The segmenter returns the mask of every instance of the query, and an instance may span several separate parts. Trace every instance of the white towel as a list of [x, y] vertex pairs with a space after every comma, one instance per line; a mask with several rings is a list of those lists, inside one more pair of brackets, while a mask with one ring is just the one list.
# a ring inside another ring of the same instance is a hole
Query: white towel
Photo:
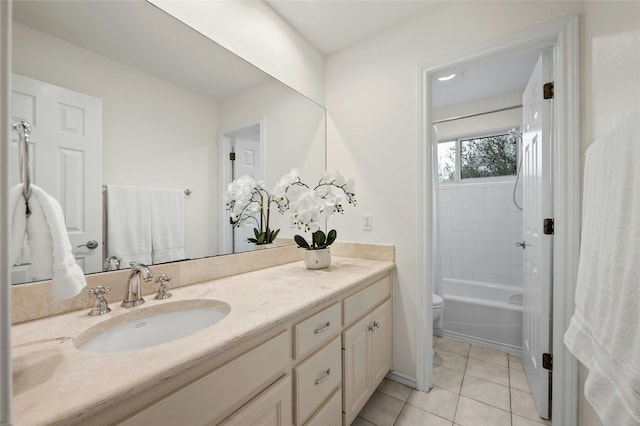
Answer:
[[175, 190], [153, 189], [151, 195], [151, 217], [152, 249], [153, 264], [185, 259], [184, 212], [184, 192], [181, 190]]
[[10, 192], [11, 235], [11, 265], [29, 263], [28, 257], [28, 248], [26, 236], [26, 205], [23, 196], [23, 184], [18, 184], [13, 187]]
[[589, 370], [585, 385], [585, 395], [605, 425], [640, 425], [640, 419], [640, 113], [635, 110], [590, 146], [586, 154], [585, 169], [581, 249], [575, 298], [576, 309], [564, 338], [566, 346]]
[[84, 273], [75, 261], [67, 232], [62, 209], [57, 201], [43, 190], [35, 185], [31, 185], [31, 195], [29, 201], [31, 215], [27, 218], [22, 191], [23, 185], [19, 184], [12, 188], [10, 197], [12, 214], [12, 264], [16, 263], [22, 250], [26, 232], [30, 255], [30, 270], [33, 277], [37, 279], [52, 279], [53, 298], [57, 300], [71, 298], [78, 294], [86, 285]]
[[125, 269], [129, 267], [129, 262], [151, 264], [152, 260], [150, 201], [151, 190], [143, 188], [127, 186], [107, 185], [107, 256], [114, 256], [122, 258], [121, 268]]

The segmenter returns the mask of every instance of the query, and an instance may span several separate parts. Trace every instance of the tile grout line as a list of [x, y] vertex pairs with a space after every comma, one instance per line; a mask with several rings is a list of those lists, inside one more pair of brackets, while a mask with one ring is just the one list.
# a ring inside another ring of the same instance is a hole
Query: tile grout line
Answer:
[[509, 356], [509, 354], [507, 354], [508, 376], [508, 381], [509, 385], [508, 389], [509, 393], [509, 409], [511, 424], [511, 426], [513, 426], [513, 413], [512, 408], [511, 387], [511, 360]]

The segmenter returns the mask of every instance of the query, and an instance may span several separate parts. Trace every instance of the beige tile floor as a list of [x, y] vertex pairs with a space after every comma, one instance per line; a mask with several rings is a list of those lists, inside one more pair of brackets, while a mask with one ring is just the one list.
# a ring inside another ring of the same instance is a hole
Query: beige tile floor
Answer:
[[550, 422], [540, 418], [537, 414], [519, 356], [445, 337], [434, 338], [434, 387], [429, 393], [419, 392], [396, 382], [385, 379], [354, 421], [353, 426], [504, 426], [531, 426], [550, 425]]

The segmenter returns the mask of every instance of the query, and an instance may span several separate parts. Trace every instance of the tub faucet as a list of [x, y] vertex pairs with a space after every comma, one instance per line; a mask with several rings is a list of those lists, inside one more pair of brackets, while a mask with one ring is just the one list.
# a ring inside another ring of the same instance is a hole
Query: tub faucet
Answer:
[[147, 266], [141, 263], [137, 263], [131, 262], [131, 271], [129, 275], [125, 292], [125, 298], [121, 305], [122, 307], [129, 308], [143, 304], [145, 301], [142, 296], [142, 292], [140, 280], [140, 274], [145, 282], [151, 281], [152, 277], [152, 273]]

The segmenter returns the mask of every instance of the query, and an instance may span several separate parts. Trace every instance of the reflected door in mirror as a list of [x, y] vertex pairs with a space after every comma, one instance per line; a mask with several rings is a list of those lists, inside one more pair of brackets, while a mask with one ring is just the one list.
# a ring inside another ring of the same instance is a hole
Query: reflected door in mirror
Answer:
[[[14, 74], [12, 80], [12, 120], [27, 120], [32, 126], [29, 150], [31, 181], [56, 199], [62, 207], [69, 237], [76, 260], [86, 273], [102, 271], [102, 245], [87, 244], [88, 241], [102, 240], [101, 176], [102, 126], [102, 103], [100, 99], [33, 79]], [[30, 274], [28, 250], [25, 249], [18, 265], [12, 268], [12, 283], [33, 281]], [[17, 135], [12, 134], [11, 147], [11, 187], [19, 182]]]

